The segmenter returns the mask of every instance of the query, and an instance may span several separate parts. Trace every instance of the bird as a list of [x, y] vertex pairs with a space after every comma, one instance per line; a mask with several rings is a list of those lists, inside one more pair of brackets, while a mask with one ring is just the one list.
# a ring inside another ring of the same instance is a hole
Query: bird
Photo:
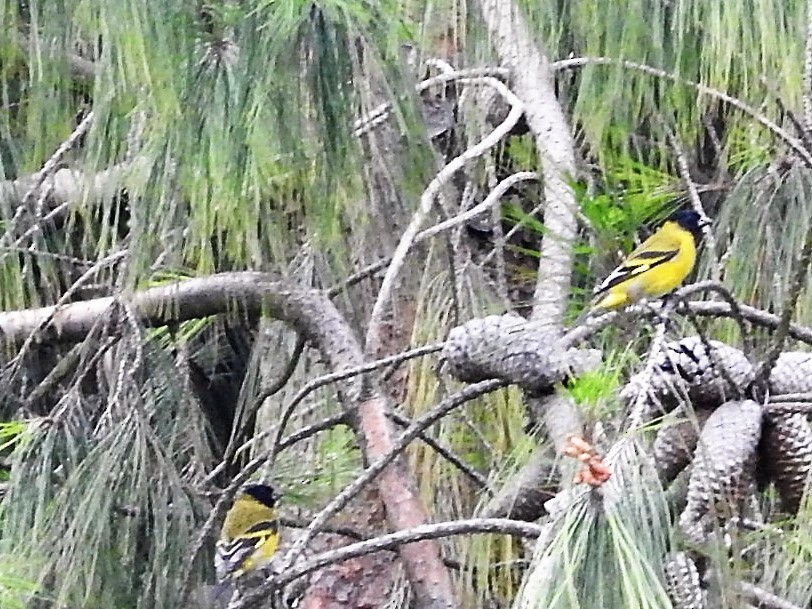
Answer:
[[226, 515], [215, 549], [215, 568], [219, 584], [228, 584], [245, 574], [262, 568], [268, 564], [276, 551], [279, 541], [279, 525], [275, 508], [278, 497], [275, 488], [264, 484], [251, 484], [240, 490]]
[[693, 210], [679, 210], [669, 216], [663, 224], [622, 262], [611, 274], [594, 289], [594, 298], [589, 313], [601, 312], [620, 308], [647, 298], [659, 298], [666, 295], [678, 287], [691, 272], [696, 262], [697, 246], [701, 239], [702, 228], [711, 222]]

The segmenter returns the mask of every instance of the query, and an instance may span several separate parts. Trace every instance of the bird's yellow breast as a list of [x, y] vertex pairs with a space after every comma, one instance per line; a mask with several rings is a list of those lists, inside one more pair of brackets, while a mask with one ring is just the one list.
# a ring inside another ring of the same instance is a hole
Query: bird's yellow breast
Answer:
[[237, 498], [233, 507], [227, 514], [221, 533], [221, 539], [225, 540], [229, 540], [245, 534], [252, 526], [258, 522], [275, 520], [276, 516], [275, 510], [260, 503], [249, 497], [242, 496]]
[[[666, 222], [657, 233], [630, 254], [625, 265], [630, 272], [629, 277], [608, 290], [594, 308], [611, 309], [622, 307], [645, 298], [658, 298], [667, 294], [678, 287], [695, 266], [697, 252], [694, 238], [691, 233], [680, 228], [676, 223]], [[645, 263], [645, 252], [675, 252], [671, 258], [649, 268]]]

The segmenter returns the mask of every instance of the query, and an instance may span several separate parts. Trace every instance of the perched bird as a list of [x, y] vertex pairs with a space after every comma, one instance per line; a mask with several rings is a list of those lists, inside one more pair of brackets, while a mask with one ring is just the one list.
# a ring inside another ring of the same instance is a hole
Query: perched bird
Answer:
[[693, 269], [696, 259], [697, 245], [701, 238], [701, 230], [708, 222], [702, 220], [697, 212], [690, 210], [680, 210], [671, 215], [656, 232], [631, 253], [594, 291], [595, 300], [590, 312], [610, 310], [625, 306], [646, 298], [659, 298], [676, 289]]
[[253, 484], [246, 487], [239, 492], [227, 514], [215, 550], [215, 569], [220, 583], [232, 581], [246, 573], [259, 569], [269, 563], [278, 545], [278, 522], [275, 510], [277, 495], [272, 487], [261, 484]]

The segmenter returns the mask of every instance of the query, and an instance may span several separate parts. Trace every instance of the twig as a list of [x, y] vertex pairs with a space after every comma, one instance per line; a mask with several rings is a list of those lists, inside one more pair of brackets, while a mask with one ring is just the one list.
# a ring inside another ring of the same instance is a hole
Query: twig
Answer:
[[537, 172], [523, 171], [511, 175], [504, 179], [495, 186], [482, 202], [474, 207], [417, 234], [414, 240], [414, 244], [418, 244], [424, 240], [441, 232], [460, 225], [492, 208], [499, 202], [506, 192], [516, 184], [523, 181], [538, 180], [539, 176]]
[[278, 379], [268, 388], [262, 391], [258, 397], [254, 400], [249, 413], [244, 418], [244, 424], [238, 432], [232, 435], [232, 440], [229, 444], [222, 459], [223, 462], [228, 462], [242, 447], [236, 448], [232, 445], [233, 440], [241, 436], [251, 418], [251, 415], [257, 412], [265, 401], [280, 391], [287, 383], [295, 371], [306, 344], [306, 341], [301, 334], [297, 334], [293, 351], [290, 356], [285, 368], [280, 375]]
[[4, 234], [0, 239], [0, 246], [7, 246], [14, 237], [18, 224], [25, 212], [32, 198], [48, 177], [52, 175], [63, 158], [77, 143], [90, 128], [95, 117], [94, 112], [90, 111], [65, 141], [60, 144], [50, 158], [46, 160], [41, 169], [32, 175], [27, 190], [23, 196], [16, 213], [10, 222]]
[[710, 219], [705, 212], [695, 184], [691, 177], [686, 156], [678, 137], [668, 129], [667, 136], [676, 156], [678, 169], [682, 179], [686, 186], [693, 209], [697, 212], [704, 223], [702, 230], [704, 239], [711, 254], [712, 263], [711, 274], [711, 280], [717, 282], [721, 279], [721, 270], [716, 241], [710, 223]]
[[456, 157], [437, 173], [422, 194], [418, 208], [404, 232], [392, 257], [392, 261], [384, 277], [370, 316], [364, 347], [365, 353], [376, 353], [379, 347], [382, 318], [392, 296], [395, 284], [409, 252], [420, 229], [433, 206], [436, 197], [443, 186], [462, 168], [472, 160], [482, 155], [504, 138], [518, 121], [523, 112], [523, 104], [503, 83], [490, 76], [476, 79], [459, 79], [462, 84], [491, 86], [499, 92], [512, 107], [505, 120], [486, 137]]
[[[645, 386], [649, 384], [652, 378], [656, 374], [658, 366], [658, 357], [662, 350], [665, 343], [665, 337], [669, 318], [675, 307], [675, 301], [668, 300], [660, 313], [661, 321], [657, 324], [655, 336], [652, 340], [647, 356], [641, 384]], [[649, 407], [647, 401], [647, 392], [640, 391], [632, 407], [626, 427], [630, 430], [635, 430], [644, 420]]]
[[[363, 534], [353, 528], [340, 526], [326, 526], [321, 532], [325, 534], [339, 535], [345, 537], [358, 541], [362, 541], [369, 540], [372, 536]], [[297, 529], [306, 529], [309, 524], [309, 520], [305, 519], [296, 519], [282, 516], [278, 518], [281, 526]]]
[[435, 539], [456, 535], [476, 533], [501, 534], [530, 538], [537, 538], [544, 534], [546, 530], [543, 526], [531, 523], [506, 519], [471, 519], [424, 525], [356, 543], [317, 555], [300, 565], [296, 565], [269, 579], [264, 584], [249, 592], [229, 609], [247, 609], [256, 605], [266, 599], [269, 592], [328, 565], [422, 540]]
[[[503, 68], [488, 67], [484, 68], [474, 68], [443, 73], [420, 82], [415, 87], [416, 92], [420, 93], [434, 86], [465, 79], [489, 77], [502, 78], [509, 76], [509, 71]], [[355, 136], [359, 137], [370, 131], [387, 119], [392, 106], [389, 101], [374, 108], [364, 116], [355, 121], [353, 127]]]
[[[394, 364], [442, 350], [443, 344], [428, 345], [405, 352], [370, 362], [364, 365], [324, 375], [310, 381], [299, 390], [286, 407], [281, 418], [281, 423], [249, 439], [233, 453], [237, 455], [273, 434], [276, 438], [275, 443], [279, 441], [292, 414], [300, 403], [309, 395], [317, 389], [330, 384], [379, 369], [390, 364]], [[207, 480], [211, 479], [225, 467], [225, 460], [207, 476]]]
[[691, 87], [700, 92], [720, 100], [748, 115], [774, 134], [797, 154], [808, 168], [812, 168], [812, 154], [804, 148], [800, 141], [756, 109], [742, 101], [724, 92], [681, 77], [668, 71], [628, 60], [620, 60], [604, 57], [582, 57], [557, 61], [550, 64], [551, 69], [558, 70], [571, 69], [591, 65], [618, 65]]
[[498, 379], [492, 379], [470, 385], [445, 399], [433, 409], [414, 421], [393, 445], [389, 452], [369, 467], [344, 489], [326, 506], [318, 513], [305, 533], [296, 542], [289, 551], [285, 561], [290, 565], [314, 536], [331, 518], [341, 510], [367, 485], [372, 481], [407, 448], [409, 444], [417, 438], [421, 432], [456, 408], [475, 398], [505, 386], [508, 382]]
[[798, 402], [812, 402], [812, 393], [789, 393], [787, 394], [771, 395], [769, 401], [771, 403]]
[[812, 150], [812, 141], [809, 133], [804, 125], [790, 108], [788, 108], [783, 99], [775, 87], [767, 80], [766, 76], [761, 74], [760, 81], [774, 98], [778, 107], [779, 112], [782, 117], [788, 118], [804, 145], [808, 150]]
[[46, 329], [54, 319], [63, 304], [69, 300], [75, 293], [79, 289], [99, 272], [106, 267], [115, 263], [123, 258], [128, 254], [128, 250], [121, 250], [105, 257], [100, 260], [82, 274], [62, 295], [51, 309], [50, 314], [40, 321], [36, 327], [29, 335], [23, 343], [13, 361], [8, 378], [13, 378], [16, 374], [27, 352], [31, 346], [39, 338], [39, 333]]
[[255, 407], [259, 408], [263, 402], [278, 393], [287, 383], [293, 374], [297, 366], [306, 345], [306, 341], [302, 335], [298, 333], [293, 351], [289, 358], [286, 366], [278, 379], [268, 388], [262, 391], [255, 401]]
[[320, 432], [341, 425], [347, 425], [347, 418], [345, 413], [332, 416], [303, 427], [282, 439], [278, 444], [277, 451], [281, 452], [287, 448]]
[[26, 204], [43, 183], [48, 176], [51, 175], [66, 154], [72, 149], [91, 127], [95, 117], [94, 111], [90, 111], [77, 126], [66, 140], [60, 144], [54, 153], [44, 164], [41, 170], [34, 175], [33, 183], [30, 187], [29, 191], [23, 196], [23, 204]]
[[[530, 219], [535, 218], [536, 215], [544, 209], [546, 203], [542, 202], [534, 207], [531, 211], [523, 215], [514, 226], [511, 227], [504, 237], [505, 241], [508, 242]], [[482, 264], [486, 264], [495, 256], [495, 250], [491, 250], [488, 254], [483, 257]]]
[[[459, 470], [480, 488], [487, 489], [487, 478], [474, 469], [450, 449], [442, 445], [436, 440], [422, 431], [417, 437]], [[390, 411], [388, 415], [398, 426], [407, 428], [411, 424], [411, 420], [394, 411]]]
[[420, 347], [409, 351], [384, 358], [353, 368], [321, 376], [309, 382], [297, 392], [283, 412], [280, 424], [277, 429], [275, 443], [279, 441], [286, 425], [299, 403], [315, 390], [326, 385], [362, 374], [376, 370], [384, 366], [429, 354], [442, 350], [443, 344]]
[[348, 277], [340, 283], [328, 289], [326, 293], [329, 298], [333, 298], [342, 292], [368, 278], [374, 275], [385, 268], [391, 262], [391, 258], [385, 258], [369, 265]]
[[786, 299], [782, 304], [782, 310], [780, 320], [776, 330], [773, 345], [764, 359], [754, 381], [755, 385], [761, 385], [768, 381], [774, 366], [783, 349], [785, 340], [789, 334], [791, 321], [798, 299], [805, 284], [810, 264], [812, 260], [812, 223], [807, 229], [801, 253], [797, 261], [796, 266]]
[[740, 591], [752, 600], [756, 601], [761, 609], [805, 609], [771, 593], [755, 585], [745, 582], [739, 582]]

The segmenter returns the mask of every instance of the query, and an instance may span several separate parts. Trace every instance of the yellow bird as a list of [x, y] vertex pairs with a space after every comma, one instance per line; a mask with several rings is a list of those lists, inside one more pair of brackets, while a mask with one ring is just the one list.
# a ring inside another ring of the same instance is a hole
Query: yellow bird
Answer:
[[701, 230], [709, 221], [703, 221], [697, 212], [689, 210], [680, 210], [671, 215], [658, 230], [635, 250], [594, 290], [595, 303], [589, 312], [610, 310], [626, 306], [647, 298], [659, 298], [676, 289], [693, 269], [696, 261], [697, 245], [701, 238]]
[[259, 569], [268, 564], [277, 548], [279, 540], [278, 523], [275, 507], [278, 498], [274, 488], [261, 484], [252, 484], [241, 490], [227, 513], [215, 551], [215, 567], [218, 579], [221, 583], [236, 579], [245, 573]]

